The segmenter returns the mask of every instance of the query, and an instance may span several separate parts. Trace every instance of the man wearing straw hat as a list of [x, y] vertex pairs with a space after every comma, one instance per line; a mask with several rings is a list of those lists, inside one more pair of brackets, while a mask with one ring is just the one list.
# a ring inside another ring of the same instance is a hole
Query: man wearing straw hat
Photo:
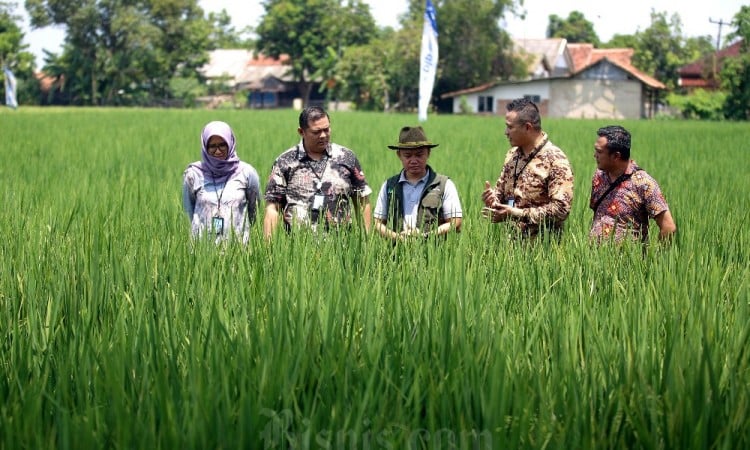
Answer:
[[379, 193], [374, 213], [375, 227], [380, 235], [393, 240], [402, 240], [411, 237], [428, 237], [448, 234], [451, 230], [459, 232], [462, 224], [462, 209], [457, 190], [454, 183], [447, 176], [436, 173], [427, 163], [431, 153], [431, 149], [439, 145], [430, 142], [421, 126], [413, 127], [406, 126], [401, 129], [398, 144], [387, 146], [395, 151], [403, 166], [403, 170], [383, 183]]

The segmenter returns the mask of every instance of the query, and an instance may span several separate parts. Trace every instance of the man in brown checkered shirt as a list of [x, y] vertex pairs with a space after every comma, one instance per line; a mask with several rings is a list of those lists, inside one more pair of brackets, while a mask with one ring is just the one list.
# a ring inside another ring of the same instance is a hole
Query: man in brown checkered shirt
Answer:
[[502, 171], [494, 187], [487, 181], [482, 196], [485, 206], [481, 214], [493, 222], [509, 221], [514, 225], [514, 237], [536, 238], [543, 229], [557, 237], [562, 233], [563, 225], [571, 210], [574, 181], [572, 167], [565, 153], [550, 141], [546, 133], [542, 130], [539, 110], [533, 102], [525, 98], [512, 100], [507, 106], [507, 112], [505, 116], [505, 134], [512, 147], [506, 154]]

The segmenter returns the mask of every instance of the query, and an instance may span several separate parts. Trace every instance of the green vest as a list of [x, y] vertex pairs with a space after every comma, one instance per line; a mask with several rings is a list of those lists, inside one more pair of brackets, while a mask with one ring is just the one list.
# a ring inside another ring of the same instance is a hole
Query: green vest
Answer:
[[[442, 200], [448, 178], [447, 176], [438, 174], [428, 166], [429, 176], [419, 202], [416, 224], [419, 229], [424, 232], [429, 232], [435, 227], [439, 226], [439, 221], [442, 211]], [[403, 185], [399, 183], [400, 173], [388, 179], [386, 183], [386, 201], [385, 210], [388, 211], [388, 219], [391, 229], [397, 233], [403, 232], [403, 221], [404, 217], [403, 206]]]

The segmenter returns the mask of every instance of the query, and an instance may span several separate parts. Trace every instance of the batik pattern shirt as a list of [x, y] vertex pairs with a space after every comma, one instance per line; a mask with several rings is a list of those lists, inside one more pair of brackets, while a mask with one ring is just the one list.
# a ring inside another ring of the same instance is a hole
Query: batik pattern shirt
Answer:
[[[265, 193], [265, 201], [279, 204], [287, 228], [296, 225], [305, 226], [322, 222], [329, 226], [347, 225], [351, 223], [352, 199], [368, 197], [372, 191], [366, 180], [356, 155], [349, 149], [334, 143], [330, 144], [323, 158], [319, 162], [308, 157], [301, 142], [280, 155], [273, 164]], [[325, 200], [322, 208], [313, 208], [313, 203], [317, 192], [321, 192]]]
[[[205, 173], [200, 168], [201, 162], [191, 164], [183, 173], [183, 205], [186, 213], [191, 222], [191, 232], [194, 237], [205, 235], [215, 236], [217, 242], [225, 240], [232, 236], [241, 240], [246, 243], [249, 237], [249, 230], [256, 217], [260, 194], [259, 178], [256, 170], [249, 164], [240, 161], [237, 171], [228, 176], [215, 178]], [[221, 230], [216, 230], [214, 218], [221, 218]]]
[[513, 199], [514, 206], [523, 210], [523, 217], [512, 219], [524, 237], [535, 237], [543, 226], [549, 230], [560, 231], [571, 210], [574, 180], [572, 167], [564, 152], [549, 141], [547, 135], [543, 133], [538, 144], [547, 141], [536, 153], [525, 157], [521, 148], [514, 147], [509, 150], [505, 157], [503, 169], [496, 183], [495, 192], [502, 204], [508, 204], [509, 199]]
[[[601, 240], [614, 239], [617, 243], [627, 237], [647, 241], [648, 237], [649, 218], [654, 218], [669, 209], [668, 205], [656, 180], [631, 160], [625, 172], [630, 177], [625, 179], [604, 198], [594, 213], [593, 221], [589, 237], [594, 240]], [[593, 210], [596, 203], [605, 193], [613, 183], [605, 172], [598, 169], [593, 176], [590, 206]]]

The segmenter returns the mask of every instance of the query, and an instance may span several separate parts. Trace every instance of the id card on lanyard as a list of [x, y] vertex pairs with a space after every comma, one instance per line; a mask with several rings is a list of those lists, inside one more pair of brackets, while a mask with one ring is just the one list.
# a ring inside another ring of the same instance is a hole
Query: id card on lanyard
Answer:
[[213, 230], [216, 235], [221, 235], [223, 234], [224, 226], [224, 221], [223, 217], [218, 216], [214, 216], [212, 219], [212, 226]]

